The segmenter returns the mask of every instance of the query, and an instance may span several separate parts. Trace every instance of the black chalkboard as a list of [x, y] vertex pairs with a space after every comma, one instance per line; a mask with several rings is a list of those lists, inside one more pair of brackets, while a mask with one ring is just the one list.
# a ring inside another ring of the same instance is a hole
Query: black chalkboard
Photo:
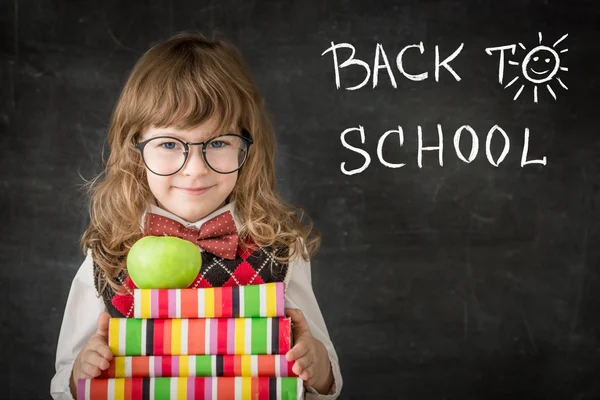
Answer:
[[[323, 236], [323, 247], [313, 260], [313, 285], [339, 356], [344, 380], [343, 399], [600, 399], [600, 320], [599, 229], [600, 141], [598, 133], [600, 3], [593, 1], [297, 1], [143, 1], [31, 2], [3, 2], [0, 77], [2, 260], [1, 398], [48, 398], [58, 334], [70, 283], [83, 258], [78, 242], [90, 218], [77, 185], [99, 172], [110, 114], [127, 75], [137, 58], [153, 43], [177, 32], [193, 30], [227, 39], [239, 48], [250, 66], [273, 117], [278, 137], [277, 184], [286, 199], [305, 208]], [[339, 69], [337, 89], [333, 47], [340, 66], [354, 50], [354, 65]], [[443, 166], [437, 150], [419, 152], [419, 148], [439, 146], [439, 131], [443, 142]], [[377, 141], [392, 129], [382, 142], [381, 156], [386, 163], [406, 165], [395, 169], [380, 162]], [[479, 151], [469, 160], [475, 135]], [[500, 55], [504, 54], [502, 83], [499, 81]], [[509, 151], [498, 165], [506, 143]]]

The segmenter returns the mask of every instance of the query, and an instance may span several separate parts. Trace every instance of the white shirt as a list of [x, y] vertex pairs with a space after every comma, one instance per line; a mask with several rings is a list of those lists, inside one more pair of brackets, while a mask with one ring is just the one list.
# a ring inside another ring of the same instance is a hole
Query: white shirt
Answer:
[[[73, 399], [70, 390], [70, 381], [73, 365], [77, 356], [97, 329], [97, 316], [106, 309], [103, 299], [97, 292], [94, 285], [92, 251], [88, 249], [87, 255], [73, 279], [66, 304], [57, 347], [55, 366], [56, 372], [51, 381], [51, 394], [54, 399]], [[312, 388], [307, 389], [305, 400], [324, 400], [335, 399], [339, 396], [343, 383], [337, 354], [329, 336], [327, 328], [312, 288], [311, 277], [311, 265], [299, 256], [289, 263], [287, 277], [285, 281], [285, 308], [296, 308], [302, 310], [314, 338], [322, 342], [327, 350], [333, 371], [334, 383], [329, 394], [319, 394]], [[181, 223], [185, 226], [199, 229], [202, 224], [211, 218], [228, 210], [232, 213], [236, 227], [239, 232], [241, 224], [235, 213], [235, 202], [232, 202], [194, 223], [190, 223], [155, 205], [150, 205], [150, 212], [168, 217]], [[143, 216], [141, 227], [143, 231]]]

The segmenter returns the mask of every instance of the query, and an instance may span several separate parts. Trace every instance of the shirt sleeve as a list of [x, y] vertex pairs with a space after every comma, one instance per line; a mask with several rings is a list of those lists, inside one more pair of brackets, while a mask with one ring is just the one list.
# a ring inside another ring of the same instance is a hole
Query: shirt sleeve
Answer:
[[324, 394], [319, 394], [314, 388], [307, 388], [305, 400], [332, 400], [339, 397], [342, 387], [342, 378], [337, 354], [329, 335], [326, 325], [317, 301], [312, 287], [311, 276], [311, 264], [298, 256], [290, 262], [291, 274], [286, 287], [285, 298], [285, 308], [296, 308], [302, 311], [306, 319], [313, 337], [323, 343], [327, 350], [333, 373], [334, 382], [329, 392]]
[[73, 279], [67, 300], [58, 341], [55, 364], [55, 374], [51, 380], [50, 391], [53, 399], [73, 400], [70, 390], [70, 379], [74, 361], [79, 353], [87, 343], [90, 337], [96, 332], [98, 315], [106, 309], [102, 297], [98, 296], [94, 285], [93, 268], [93, 263], [90, 249], [86, 257]]

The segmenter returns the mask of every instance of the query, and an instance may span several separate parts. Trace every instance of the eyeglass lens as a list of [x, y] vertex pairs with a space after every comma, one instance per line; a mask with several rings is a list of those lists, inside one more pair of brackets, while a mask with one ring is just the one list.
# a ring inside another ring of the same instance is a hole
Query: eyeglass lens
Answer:
[[[144, 146], [143, 157], [148, 168], [153, 172], [160, 175], [167, 175], [175, 173], [182, 168], [186, 160], [185, 147], [183, 143], [175, 138], [167, 137], [159, 137], [151, 140]], [[246, 158], [247, 152], [247, 144], [240, 136], [227, 135], [214, 138], [206, 144], [205, 159], [209, 167], [218, 172], [223, 173], [230, 173], [240, 168]]]

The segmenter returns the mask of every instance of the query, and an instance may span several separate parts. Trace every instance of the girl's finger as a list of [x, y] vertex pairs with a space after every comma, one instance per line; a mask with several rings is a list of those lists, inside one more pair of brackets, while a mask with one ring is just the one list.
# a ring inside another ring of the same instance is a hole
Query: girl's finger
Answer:
[[82, 366], [82, 372], [92, 378], [96, 378], [97, 377], [101, 374], [101, 370], [95, 365], [89, 364], [91, 363], [84, 362]]
[[295, 364], [298, 364], [301, 369], [303, 370], [307, 368], [314, 363], [314, 359], [308, 355], [305, 356], [300, 358], [295, 361]]
[[300, 376], [303, 372], [303, 371], [300, 365], [296, 363], [294, 363], [294, 365], [292, 367], [292, 372], [296, 375], [300, 377]]
[[310, 332], [308, 325], [303, 313], [300, 309], [286, 309], [286, 316], [292, 319], [293, 329], [296, 334], [300, 334], [306, 332], [306, 331]]
[[75, 377], [77, 382], [80, 379], [90, 379], [94, 378], [90, 375], [86, 373], [81, 369], [77, 375]]
[[96, 366], [102, 370], [105, 370], [109, 368], [110, 364], [110, 362], [104, 358], [101, 354], [95, 351], [91, 350], [86, 353], [84, 360], [84, 361], [91, 365]]
[[308, 382], [312, 376], [312, 375], [309, 370], [303, 370], [303, 371], [299, 377], [304, 381], [308, 383]]
[[[315, 368], [312, 366], [316, 363], [305, 357], [301, 359], [296, 361], [292, 367], [292, 370], [296, 375], [301, 376], [304, 371]], [[312, 373], [310, 373], [309, 376], [312, 376]]]
[[294, 361], [306, 355], [309, 351], [309, 346], [304, 342], [298, 342], [293, 348], [286, 353], [286, 360], [289, 361]]
[[303, 370], [299, 376], [302, 380], [306, 382], [308, 386], [312, 386], [314, 382], [313, 377], [314, 379], [315, 373], [315, 364], [313, 363], [307, 368], [303, 369]]
[[110, 314], [107, 312], [103, 312], [98, 315], [97, 325], [98, 327], [96, 333], [97, 334], [102, 337], [106, 340], [108, 340], [108, 332], [109, 328]]
[[109, 361], [112, 360], [113, 356], [112, 352], [109, 346], [104, 343], [100, 341], [96, 341], [98, 342], [94, 342], [90, 347], [90, 351], [91, 350], [96, 352], [105, 359]]

